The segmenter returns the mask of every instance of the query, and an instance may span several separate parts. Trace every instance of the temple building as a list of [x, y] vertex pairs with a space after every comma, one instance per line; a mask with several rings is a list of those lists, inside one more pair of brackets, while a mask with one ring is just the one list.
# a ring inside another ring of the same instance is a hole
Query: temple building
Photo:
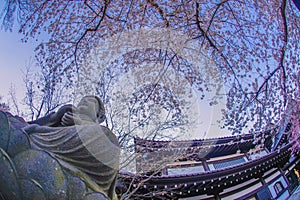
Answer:
[[253, 200], [286, 199], [292, 195], [299, 185], [299, 181], [300, 157], [298, 152], [292, 152], [291, 148], [296, 141], [290, 141], [290, 127], [288, 125], [283, 128], [275, 128], [260, 133], [239, 135], [219, 138], [209, 139], [177, 141], [158, 141], [135, 138], [136, 168], [137, 173], [135, 174], [123, 171], [120, 172], [120, 183], [122, 186], [119, 192], [130, 196], [130, 199], [179, 199], [196, 200], [221, 199], [227, 200], [240, 199]]

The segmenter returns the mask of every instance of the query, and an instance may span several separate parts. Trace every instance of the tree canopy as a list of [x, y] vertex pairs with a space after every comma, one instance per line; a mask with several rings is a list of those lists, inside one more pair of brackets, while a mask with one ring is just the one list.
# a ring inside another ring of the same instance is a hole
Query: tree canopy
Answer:
[[[123, 32], [129, 32], [134, 30], [165, 29], [183, 34], [198, 52], [199, 60], [202, 54], [214, 62], [217, 70], [210, 74], [211, 85], [215, 79], [221, 79], [225, 91], [221, 94], [217, 92], [214, 96], [222, 95], [226, 100], [226, 107], [223, 111], [223, 126], [227, 128], [234, 133], [241, 133], [246, 126], [253, 126], [255, 132], [271, 125], [279, 124], [287, 113], [291, 113], [289, 117], [295, 120], [299, 119], [299, 96], [300, 64], [299, 58], [300, 41], [300, 13], [292, 0], [280, 0], [262, 1], [258, 0], [246, 1], [227, 0], [217, 1], [157, 1], [153, 0], [93, 1], [11, 1], [7, 0], [2, 17], [4, 30], [12, 30], [16, 18], [21, 32], [24, 36], [23, 42], [33, 39], [40, 41], [40, 45], [35, 49], [37, 62], [41, 68], [41, 81], [37, 82], [38, 88], [29, 87], [31, 92], [39, 93], [42, 99], [49, 101], [56, 96], [60, 96], [67, 89], [71, 95], [78, 81], [78, 75], [84, 66], [88, 56], [103, 43], [105, 39], [114, 37]], [[164, 67], [173, 69], [186, 80], [185, 84], [204, 95], [211, 91], [208, 77], [203, 78], [201, 70], [209, 71], [209, 66], [200, 67], [192, 64], [179, 53], [184, 50], [168, 48], [158, 49], [149, 47], [134, 49], [109, 62], [110, 69], [105, 71], [102, 77], [111, 77], [104, 80], [100, 77], [94, 92], [100, 94], [108, 103], [111, 99], [108, 94], [108, 84], [112, 84], [118, 74], [126, 74], [135, 67], [153, 63], [159, 64], [157, 77], [161, 76], [164, 71]], [[179, 123], [185, 123], [183, 114], [180, 118], [180, 101], [159, 80], [153, 83], [141, 85], [132, 92], [133, 97], [120, 103], [133, 106], [131, 112], [134, 119], [142, 122], [150, 116], [144, 111], [153, 105], [157, 105], [168, 111], [170, 115], [168, 122], [169, 127]], [[209, 104], [216, 105], [220, 99], [213, 98]], [[299, 131], [298, 123], [294, 123], [295, 134]], [[58, 104], [47, 107], [46, 111], [55, 108]], [[119, 40], [130, 40], [130, 38], [119, 38]]]

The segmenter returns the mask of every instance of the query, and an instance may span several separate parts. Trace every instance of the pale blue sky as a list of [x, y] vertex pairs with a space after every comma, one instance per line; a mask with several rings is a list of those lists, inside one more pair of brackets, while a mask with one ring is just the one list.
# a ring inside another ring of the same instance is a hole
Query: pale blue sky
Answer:
[[[23, 81], [22, 69], [24, 71], [29, 62], [31, 57], [33, 58], [34, 54], [33, 49], [34, 51], [34, 45], [31, 43], [22, 43], [21, 41], [22, 35], [18, 33], [16, 25], [13, 32], [8, 32], [10, 31], [5, 32], [1, 25], [2, 21], [0, 23], [0, 94], [3, 98], [3, 101], [9, 102], [8, 93], [12, 83], [16, 89], [17, 100], [19, 101], [20, 107], [25, 93], [25, 87]], [[3, 14], [2, 10], [5, 4], [5, 0], [0, 0], [0, 14]]]
[[23, 77], [22, 70], [25, 71], [25, 67], [30, 63], [30, 59], [34, 57], [34, 45], [31, 43], [22, 43], [21, 40], [22, 36], [16, 32], [5, 32], [2, 28], [0, 31], [0, 95], [3, 96], [4, 100], [8, 101], [8, 92], [11, 85], [12, 84], [15, 86], [18, 100], [21, 102], [24, 95], [25, 89], [23, 81]]

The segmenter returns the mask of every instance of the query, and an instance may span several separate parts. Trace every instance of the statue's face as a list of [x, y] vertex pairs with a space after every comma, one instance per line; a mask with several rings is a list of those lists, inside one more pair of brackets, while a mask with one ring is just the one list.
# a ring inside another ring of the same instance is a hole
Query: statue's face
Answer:
[[81, 99], [81, 100], [78, 104], [77, 108], [79, 113], [82, 114], [89, 116], [93, 121], [97, 121], [97, 113], [99, 112], [100, 108], [100, 107], [99, 103], [95, 97], [85, 97]]

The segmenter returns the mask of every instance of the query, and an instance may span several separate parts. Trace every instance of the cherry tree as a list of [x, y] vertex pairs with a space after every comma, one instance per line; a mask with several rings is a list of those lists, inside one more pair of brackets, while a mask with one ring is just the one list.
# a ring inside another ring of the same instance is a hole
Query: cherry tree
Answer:
[[[76, 78], [88, 54], [100, 44], [101, 40], [115, 35], [119, 32], [142, 28], [167, 28], [174, 31], [179, 31], [188, 36], [198, 50], [205, 50], [206, 56], [213, 59], [217, 66], [219, 75], [222, 79], [226, 93], [222, 94], [227, 98], [226, 109], [223, 110], [224, 118], [224, 126], [234, 133], [242, 133], [245, 127], [251, 126], [254, 131], [258, 131], [273, 124], [279, 125], [288, 109], [296, 109], [292, 114], [292, 119], [299, 119], [297, 107], [291, 107], [292, 101], [297, 106], [299, 101], [299, 56], [298, 52], [300, 31], [299, 26], [300, 16], [299, 11], [292, 0], [252, 1], [236, 1], [232, 0], [214, 1], [174, 1], [170, 2], [149, 0], [135, 1], [87, 1], [7, 1], [4, 8], [3, 21], [3, 27], [7, 30], [11, 30], [13, 25], [13, 19], [17, 18], [20, 32], [24, 35], [24, 42], [33, 39], [40, 41], [40, 45], [36, 49], [36, 56], [45, 74], [53, 78], [51, 82], [57, 88], [61, 83], [66, 84], [71, 88], [76, 84]], [[192, 87], [200, 91], [208, 91], [204, 81], [199, 81], [198, 72], [182, 66], [178, 66], [178, 71], [182, 72]], [[159, 84], [153, 84], [153, 91], [159, 91]], [[295, 126], [294, 133], [298, 135], [299, 126]], [[129, 58], [123, 62], [135, 63]], [[175, 64], [179, 60], [174, 59], [169, 62]], [[219, 102], [213, 101], [212, 106]], [[122, 40], [131, 38], [119, 38]], [[175, 57], [178, 52], [174, 51]]]

